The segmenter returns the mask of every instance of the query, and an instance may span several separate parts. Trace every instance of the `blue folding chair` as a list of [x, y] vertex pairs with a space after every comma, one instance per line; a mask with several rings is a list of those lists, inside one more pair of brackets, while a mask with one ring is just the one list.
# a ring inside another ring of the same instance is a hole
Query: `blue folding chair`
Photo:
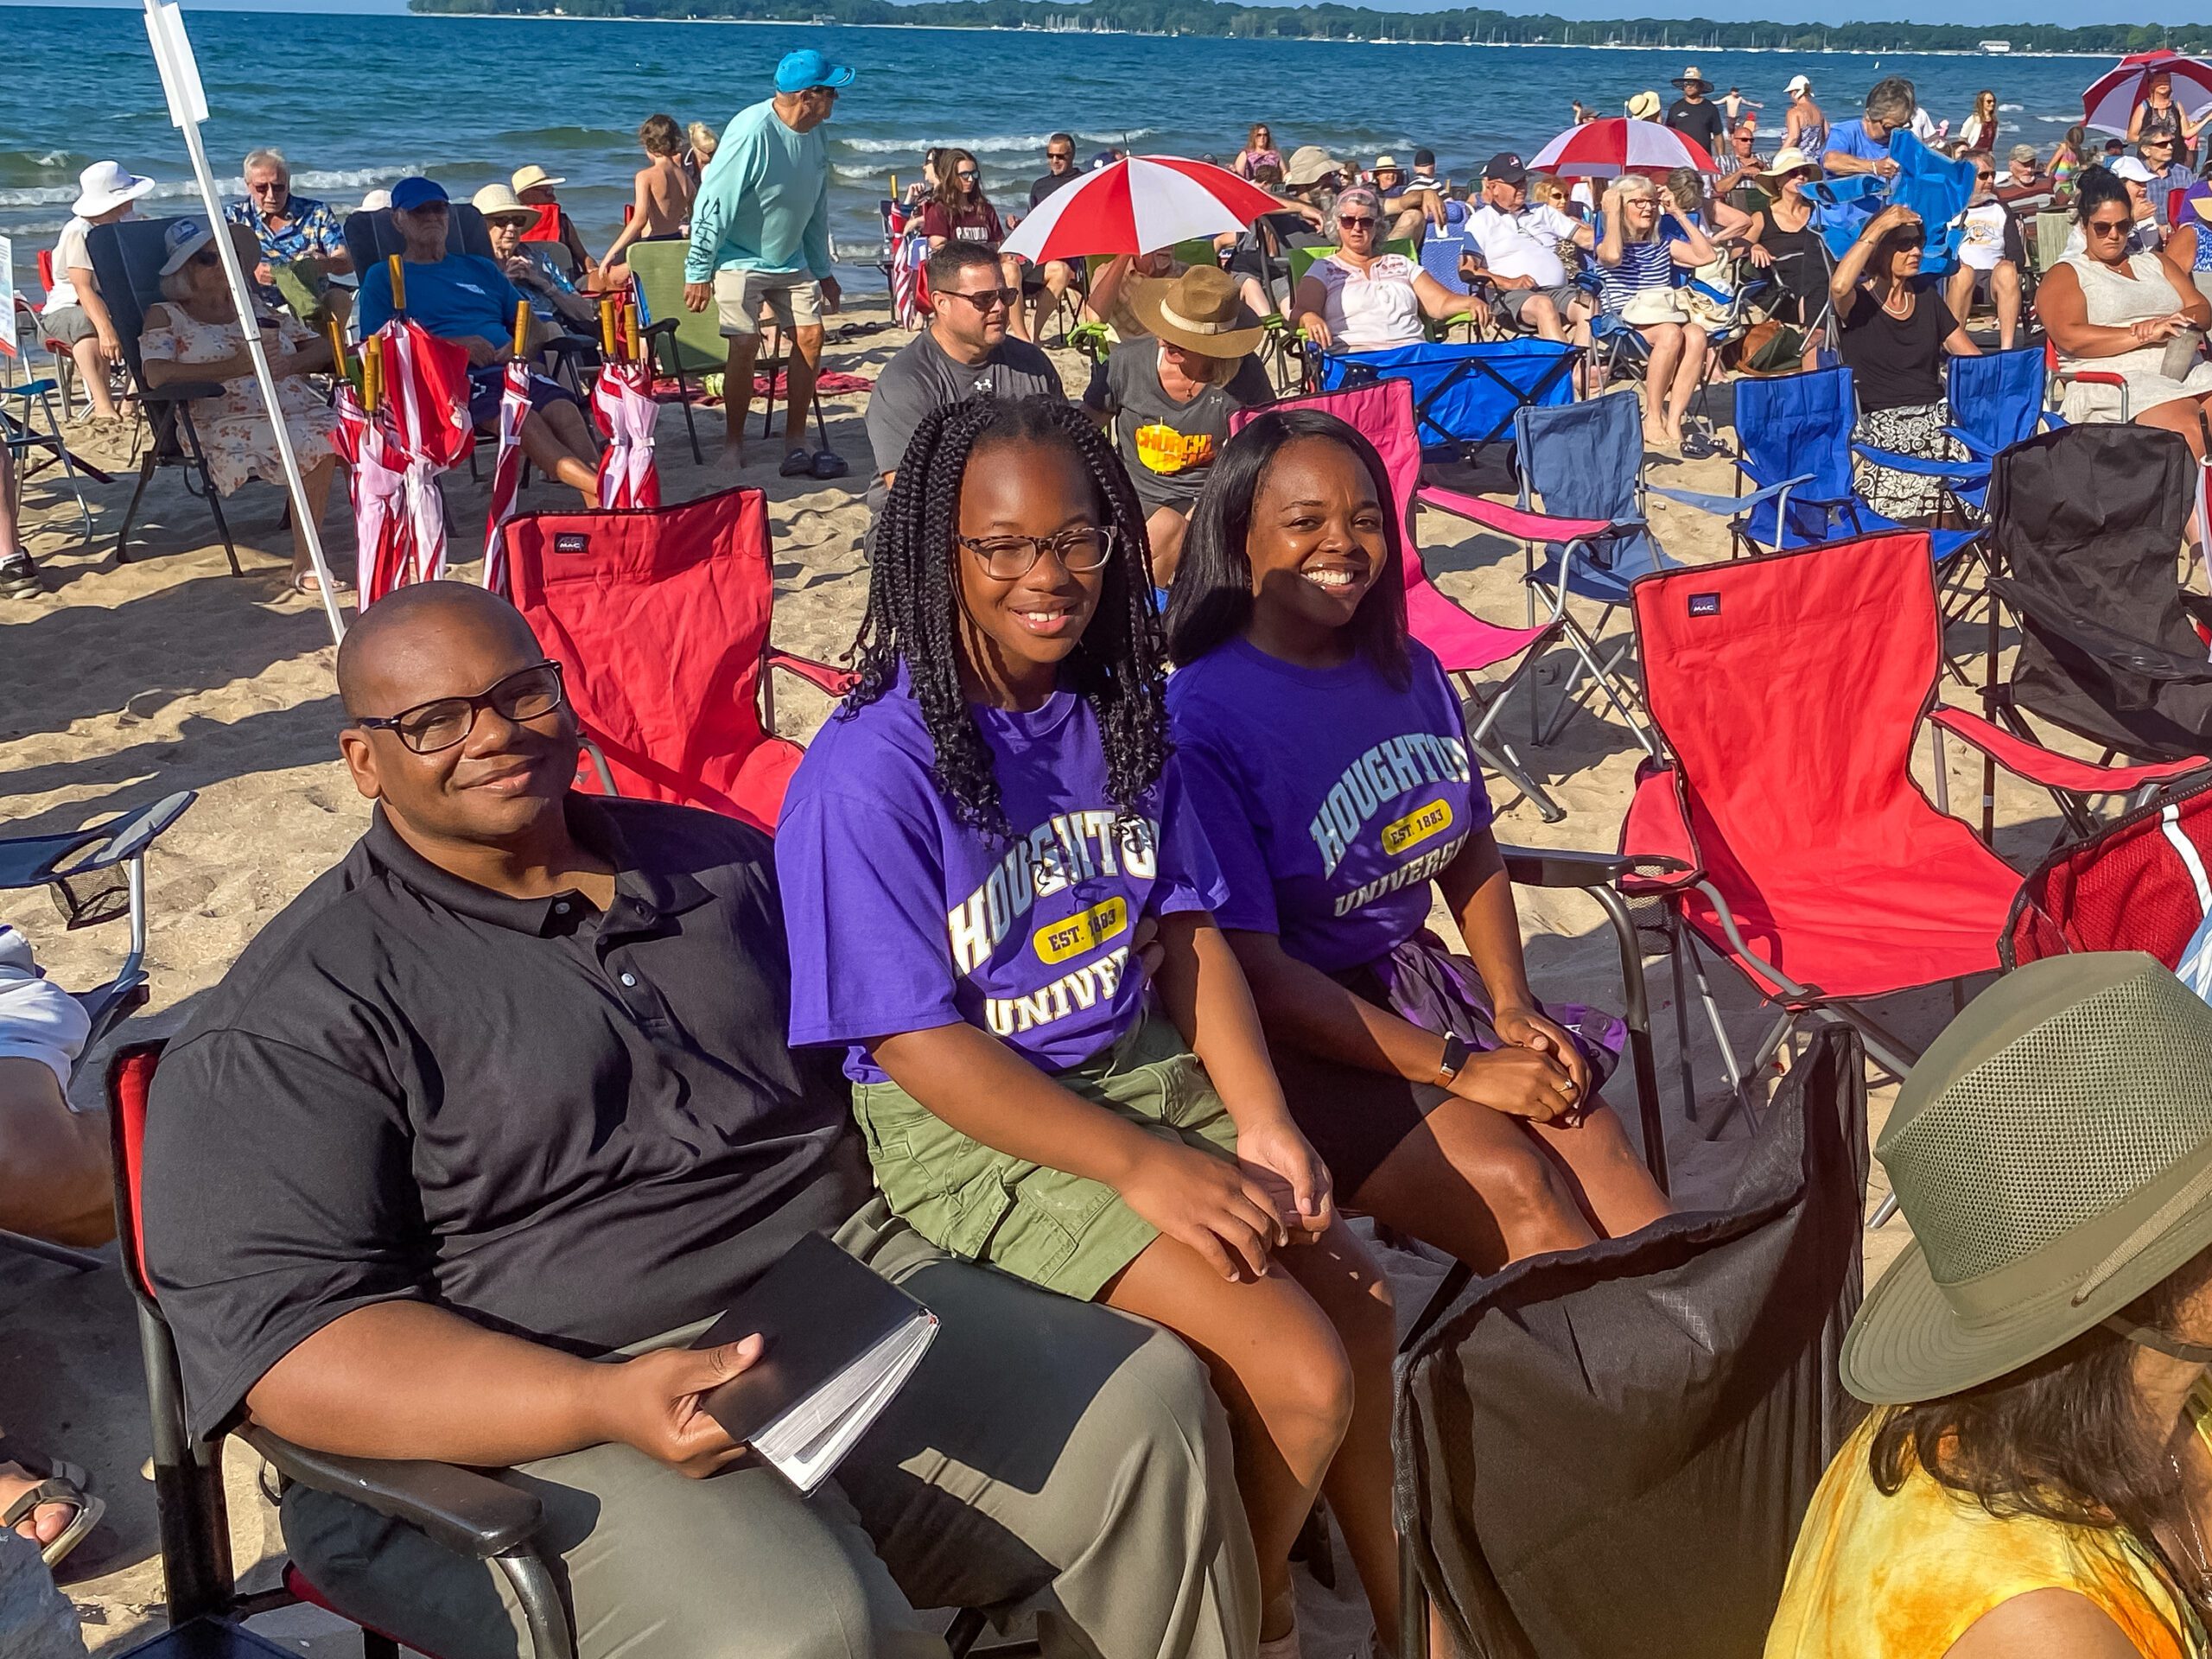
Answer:
[[1431, 233], [1420, 248], [1420, 263], [1423, 270], [1452, 294], [1470, 296], [1474, 291], [1459, 274], [1459, 262], [1463, 255], [1473, 250], [1472, 239], [1464, 234]]
[[[1641, 745], [1656, 759], [1656, 746], [1633, 709], [1640, 699], [1633, 680], [1620, 671], [1632, 645], [1632, 632], [1604, 658], [1599, 644], [1616, 609], [1628, 602], [1630, 586], [1636, 578], [1680, 565], [1665, 555], [1647, 520], [1641, 414], [1637, 393], [1624, 389], [1564, 406], [1522, 408], [1516, 415], [1516, 450], [1521, 480], [1520, 505], [1527, 512], [1540, 500], [1544, 514], [1559, 518], [1605, 521], [1610, 528], [1600, 533], [1542, 543], [1524, 542], [1524, 573], [1533, 626], [1539, 594], [1580, 662], [1561, 690], [1550, 721], [1532, 734], [1538, 743], [1548, 743], [1588, 692], [1602, 691], [1621, 714]], [[1594, 623], [1586, 628], [1568, 607], [1572, 598], [1600, 607]]]
[[1472, 494], [1501, 493], [1518, 487], [1512, 465], [1514, 422], [1522, 408], [1557, 406], [1574, 401], [1573, 370], [1581, 352], [1572, 345], [1530, 337], [1478, 342], [1430, 342], [1364, 353], [1323, 355], [1319, 365], [1319, 390], [1325, 391], [1364, 385], [1385, 378], [1405, 379], [1412, 388], [1425, 482]]
[[2065, 424], [2061, 416], [2045, 404], [2050, 383], [2044, 352], [2039, 346], [1974, 356], [1950, 358], [1947, 368], [1947, 398], [1953, 422], [1945, 430], [1968, 450], [1980, 468], [1974, 482], [1954, 486], [1954, 493], [1979, 516], [1985, 513], [1989, 468], [1998, 454], [2037, 433]]

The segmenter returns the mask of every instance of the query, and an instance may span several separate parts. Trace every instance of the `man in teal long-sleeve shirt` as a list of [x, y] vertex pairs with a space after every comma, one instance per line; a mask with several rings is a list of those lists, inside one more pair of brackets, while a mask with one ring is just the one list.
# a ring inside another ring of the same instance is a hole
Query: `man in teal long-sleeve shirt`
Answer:
[[848, 465], [831, 450], [809, 453], [805, 426], [814, 395], [823, 342], [822, 315], [836, 308], [842, 296], [831, 269], [828, 224], [829, 163], [820, 128], [833, 114], [839, 90], [853, 82], [854, 72], [811, 48], [789, 53], [777, 67], [774, 96], [741, 111], [728, 126], [694, 200], [690, 247], [685, 260], [685, 305], [698, 313], [714, 302], [728, 351], [724, 393], [726, 419], [725, 465], [740, 466], [764, 303], [791, 342], [783, 475], [829, 479], [844, 475]]

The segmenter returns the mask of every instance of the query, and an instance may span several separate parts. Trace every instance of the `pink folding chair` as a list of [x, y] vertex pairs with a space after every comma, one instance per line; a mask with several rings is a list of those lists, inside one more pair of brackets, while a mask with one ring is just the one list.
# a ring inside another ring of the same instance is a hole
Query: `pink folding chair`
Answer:
[[[1403, 379], [1384, 378], [1357, 386], [1279, 401], [1268, 409], [1311, 409], [1340, 418], [1376, 445], [1390, 481], [1402, 530], [1408, 618], [1411, 634], [1435, 654], [1461, 696], [1480, 712], [1469, 731], [1469, 743], [1488, 767], [1510, 781], [1549, 823], [1560, 822], [1566, 815], [1493, 728], [1508, 696], [1561, 624], [1556, 617], [1530, 627], [1501, 627], [1466, 610], [1434, 587], [1420, 557], [1414, 537], [1414, 514], [1425, 505], [1465, 517], [1461, 504], [1479, 499], [1421, 484], [1421, 454], [1410, 384]], [[1506, 662], [1516, 665], [1483, 697], [1476, 676]], [[1232, 432], [1264, 410], [1255, 410], [1232, 415]], [[1592, 524], [1579, 533], [1593, 534], [1605, 526]]]

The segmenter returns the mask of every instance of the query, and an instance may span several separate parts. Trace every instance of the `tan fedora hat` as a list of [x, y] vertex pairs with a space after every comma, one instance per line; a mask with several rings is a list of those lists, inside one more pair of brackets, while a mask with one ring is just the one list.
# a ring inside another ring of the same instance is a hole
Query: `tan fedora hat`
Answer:
[[1769, 179], [1781, 178], [1797, 172], [1809, 169], [1816, 173], [1822, 171], [1820, 160], [1794, 147], [1783, 149], [1777, 154], [1769, 166], [1760, 173], [1759, 177]]
[[1658, 93], [1647, 88], [1631, 96], [1625, 104], [1625, 112], [1630, 118], [1649, 120], [1656, 119], [1660, 113], [1662, 106]]
[[501, 217], [521, 217], [535, 221], [538, 215], [537, 209], [520, 201], [512, 189], [507, 184], [496, 182], [480, 188], [472, 198], [472, 204], [486, 221]]
[[1129, 308], [1150, 332], [1160, 339], [1209, 358], [1236, 359], [1253, 351], [1264, 338], [1265, 329], [1242, 303], [1235, 279], [1217, 267], [1198, 265], [1173, 278], [1143, 282], [1129, 295]]
[[558, 186], [567, 182], [565, 176], [551, 175], [542, 166], [531, 162], [518, 169], [512, 175], [511, 187], [518, 196], [532, 188]]
[[1933, 1043], [1906, 1079], [1877, 1148], [1915, 1238], [1863, 1303], [1841, 1350], [1840, 1376], [1853, 1394], [1872, 1403], [1905, 1403], [1947, 1396], [2012, 1372], [2103, 1323], [2212, 1244], [2212, 1009], [2152, 957], [2140, 953], [2093, 953], [2050, 958], [2020, 969], [1983, 993]]

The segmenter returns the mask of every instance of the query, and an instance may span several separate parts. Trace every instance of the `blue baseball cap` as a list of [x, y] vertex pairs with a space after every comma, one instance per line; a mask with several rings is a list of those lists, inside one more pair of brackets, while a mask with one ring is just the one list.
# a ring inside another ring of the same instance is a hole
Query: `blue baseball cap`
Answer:
[[398, 181], [391, 189], [391, 206], [396, 211], [412, 211], [433, 203], [446, 203], [450, 200], [444, 188], [430, 179], [410, 175]]
[[779, 62], [773, 79], [777, 92], [790, 94], [817, 87], [842, 88], [852, 84], [855, 73], [850, 67], [836, 64], [818, 50], [805, 48], [788, 54]]

